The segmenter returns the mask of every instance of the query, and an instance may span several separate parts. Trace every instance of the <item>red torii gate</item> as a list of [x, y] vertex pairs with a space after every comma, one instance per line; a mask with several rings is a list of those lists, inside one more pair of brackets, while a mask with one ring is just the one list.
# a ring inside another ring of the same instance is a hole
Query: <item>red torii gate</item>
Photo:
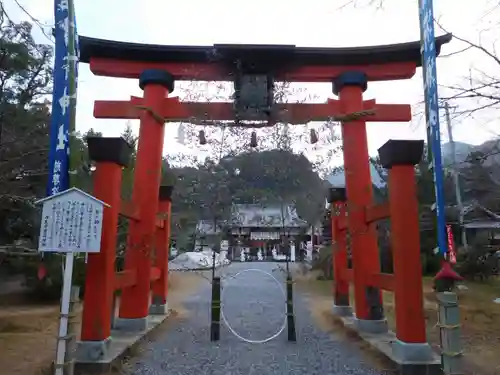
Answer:
[[[323, 48], [299, 48], [292, 46], [215, 45], [210, 47], [179, 47], [136, 44], [80, 37], [81, 61], [88, 64], [95, 75], [139, 79], [139, 85], [144, 91], [144, 98], [134, 97], [127, 101], [95, 101], [94, 116], [98, 118], [140, 119], [140, 127], [132, 202], [139, 219], [131, 222], [125, 266], [125, 271], [135, 275], [134, 282], [123, 284], [118, 326], [129, 331], [145, 330], [150, 303], [150, 285], [152, 269], [151, 253], [157, 224], [158, 201], [164, 133], [164, 123], [202, 117], [203, 121], [237, 121], [235, 126], [259, 127], [238, 122], [233, 103], [213, 103], [183, 102], [167, 96], [174, 90], [174, 80], [235, 81], [243, 75], [263, 75], [272, 81], [309, 82], [333, 82], [333, 93], [339, 96], [338, 100], [331, 99], [323, 104], [285, 104], [273, 103], [273, 113], [279, 113], [279, 118], [270, 113], [266, 127], [280, 121], [295, 124], [332, 119], [343, 119], [342, 128], [349, 219], [347, 224], [352, 240], [356, 319], [361, 330], [375, 331], [387, 326], [383, 315], [380, 292], [366, 275], [378, 275], [380, 268], [375, 225], [366, 225], [365, 208], [371, 205], [373, 201], [365, 121], [411, 121], [411, 109], [409, 105], [395, 104], [379, 104], [372, 100], [362, 100], [369, 81], [408, 79], [414, 75], [420, 62], [420, 41], [387, 46], [331, 49]], [[104, 332], [109, 333], [108, 321], [103, 322], [101, 316], [110, 315], [109, 304], [97, 305], [95, 295], [103, 295], [98, 285], [86, 285], [82, 331], [82, 340], [87, 344], [101, 345], [110, 338], [95, 334], [97, 325]], [[103, 268], [96, 267], [89, 258], [87, 278], [99, 277], [92, 272], [103, 272]], [[437, 50], [451, 39], [451, 34], [436, 39]], [[112, 230], [113, 221], [103, 226], [103, 233]], [[97, 312], [88, 314], [89, 308]], [[105, 278], [114, 278], [109, 273]]]

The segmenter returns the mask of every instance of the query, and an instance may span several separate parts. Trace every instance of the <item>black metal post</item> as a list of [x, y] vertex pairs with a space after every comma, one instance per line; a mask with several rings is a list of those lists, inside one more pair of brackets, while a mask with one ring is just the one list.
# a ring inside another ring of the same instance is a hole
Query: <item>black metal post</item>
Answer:
[[220, 299], [221, 293], [221, 282], [220, 277], [214, 277], [212, 283], [212, 290], [211, 313], [211, 318], [210, 341], [220, 341], [220, 315], [221, 303]]
[[291, 276], [287, 273], [286, 284], [287, 306], [287, 331], [288, 341], [295, 342], [296, 340], [296, 332], [294, 316], [293, 299], [293, 281]]
[[213, 250], [212, 259], [212, 282], [215, 278], [215, 267], [216, 269], [215, 265], [216, 255], [215, 250]]
[[294, 315], [293, 296], [293, 282], [290, 271], [289, 263], [291, 254], [291, 250], [289, 237], [285, 231], [286, 239], [287, 243], [285, 244], [286, 254], [286, 304], [287, 326], [287, 333], [288, 341], [295, 342], [296, 340], [296, 332]]

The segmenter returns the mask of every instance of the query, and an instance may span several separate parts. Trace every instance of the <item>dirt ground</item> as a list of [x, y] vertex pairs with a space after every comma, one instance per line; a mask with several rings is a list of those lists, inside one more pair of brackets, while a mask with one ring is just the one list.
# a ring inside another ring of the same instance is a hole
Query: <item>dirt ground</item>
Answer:
[[[58, 322], [59, 307], [54, 305], [30, 305], [25, 299], [19, 298], [3, 299], [0, 303], [0, 375], [41, 375], [46, 373], [55, 356], [56, 341]], [[196, 273], [184, 272], [174, 272], [170, 273], [169, 306], [173, 311], [172, 316], [178, 317], [186, 313], [182, 305], [183, 297], [192, 293], [206, 280]]]
[[[462, 342], [466, 367], [468, 374], [494, 375], [500, 375], [500, 304], [493, 303], [494, 298], [500, 298], [500, 280], [495, 280], [487, 283], [479, 283], [465, 282], [468, 290], [459, 292], [459, 299], [461, 319]], [[332, 281], [318, 281], [314, 272], [307, 275], [296, 275], [297, 287], [307, 292], [311, 301], [310, 305], [312, 313], [319, 326], [326, 331], [337, 331], [341, 329], [331, 315], [332, 297]], [[438, 311], [435, 295], [432, 289], [432, 279], [424, 279], [425, 306], [427, 329], [429, 342], [435, 347], [439, 347], [439, 331], [436, 326]], [[383, 296], [385, 312], [391, 329], [395, 331], [394, 312], [394, 299], [392, 293], [385, 291]], [[381, 367], [387, 366], [387, 362], [375, 357]], [[351, 289], [351, 301], [354, 300]]]

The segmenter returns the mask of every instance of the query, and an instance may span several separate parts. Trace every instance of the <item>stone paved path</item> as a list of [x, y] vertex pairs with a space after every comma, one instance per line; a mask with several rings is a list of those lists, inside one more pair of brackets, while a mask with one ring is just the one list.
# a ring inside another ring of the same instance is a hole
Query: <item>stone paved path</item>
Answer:
[[[135, 375], [158, 374], [181, 375], [199, 374], [222, 375], [265, 375], [269, 374], [290, 375], [321, 375], [332, 374], [381, 375], [363, 362], [363, 355], [355, 345], [321, 331], [315, 327], [306, 304], [306, 299], [296, 291], [295, 303], [297, 334], [297, 343], [287, 342], [286, 329], [278, 337], [264, 344], [255, 344], [247, 343], [234, 336], [223, 323], [221, 330], [221, 340], [215, 344], [209, 341], [210, 303], [210, 287], [207, 282], [196, 294], [186, 298], [185, 307], [189, 312], [188, 318], [168, 329], [163, 336], [150, 343], [144, 354], [134, 367], [131, 374]], [[225, 289], [224, 309], [228, 322], [239, 335], [251, 340], [262, 340], [278, 331], [283, 324], [285, 305], [281, 290], [271, 277], [258, 272], [245, 272], [237, 277], [230, 276], [249, 268], [256, 268], [272, 274], [283, 283], [284, 273], [272, 270], [277, 268], [277, 263], [255, 263], [235, 263], [223, 269], [223, 285]]]

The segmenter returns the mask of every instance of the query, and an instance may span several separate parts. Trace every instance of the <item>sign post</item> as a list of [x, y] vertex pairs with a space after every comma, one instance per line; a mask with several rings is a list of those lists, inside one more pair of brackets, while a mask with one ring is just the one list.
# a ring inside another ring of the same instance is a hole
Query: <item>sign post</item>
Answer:
[[[49, 155], [48, 178], [46, 196], [52, 196], [71, 187], [70, 178], [70, 137], [75, 130], [77, 86], [79, 51], [74, 4], [73, 0], [54, 0], [54, 16], [55, 26], [54, 30], [55, 44], [53, 91]], [[74, 260], [74, 252], [69, 251], [65, 258], [63, 297], [69, 301], [70, 297], [72, 277], [72, 271]], [[55, 375], [64, 375], [64, 369], [56, 367], [60, 363], [56, 361]], [[60, 332], [67, 331], [67, 318], [65, 327], [61, 326]], [[61, 310], [61, 323], [64, 323], [62, 318], [65, 313]], [[70, 366], [69, 375], [73, 373], [73, 366]], [[63, 355], [66, 355], [66, 349], [64, 345]], [[58, 356], [60, 351], [58, 342]]]
[[434, 26], [433, 4], [433, 0], [419, 0], [420, 31], [421, 37], [421, 50], [423, 74], [426, 118], [428, 149], [428, 160], [433, 172], [435, 191], [435, 207], [437, 219], [437, 227], [438, 247], [439, 251], [444, 257], [447, 251], [446, 228], [444, 205], [443, 173], [440, 135], [439, 112], [437, 86], [436, 53]]
[[70, 308], [75, 298], [75, 292], [72, 288], [72, 280], [74, 257], [74, 253], [96, 253], [100, 251], [103, 213], [104, 207], [109, 205], [76, 188], [72, 188], [35, 202], [43, 205], [39, 241], [39, 252], [66, 253], [66, 260], [64, 269], [60, 321], [55, 366], [55, 375], [72, 374], [73, 359], [68, 357], [70, 347], [69, 342], [76, 340], [74, 332], [69, 332], [68, 326], [74, 313]]

